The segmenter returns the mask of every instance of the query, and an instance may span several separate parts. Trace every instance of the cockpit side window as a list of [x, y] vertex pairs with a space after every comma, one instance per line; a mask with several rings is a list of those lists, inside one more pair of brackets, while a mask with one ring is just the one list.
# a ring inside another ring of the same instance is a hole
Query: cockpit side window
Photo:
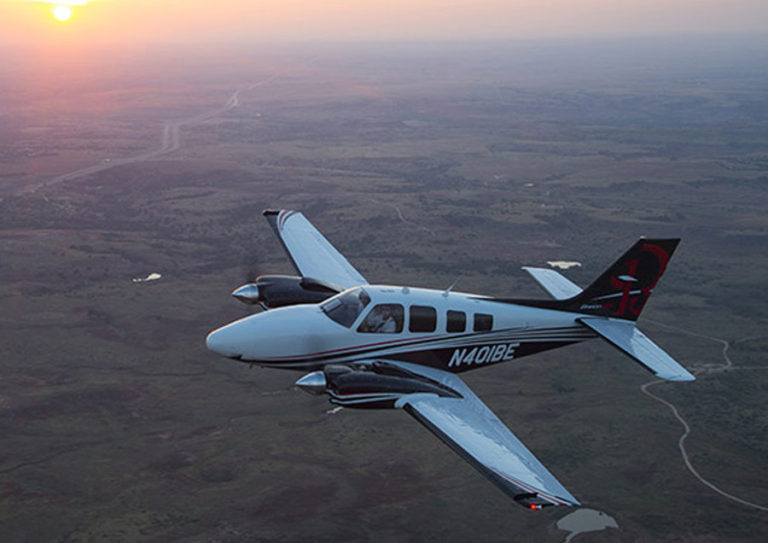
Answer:
[[370, 302], [370, 297], [363, 289], [359, 288], [335, 296], [327, 300], [321, 304], [321, 308], [326, 315], [339, 324], [348, 328], [353, 324], [362, 311]]
[[403, 305], [397, 304], [377, 304], [370, 312], [358, 328], [358, 332], [369, 333], [399, 333], [403, 331], [404, 313]]

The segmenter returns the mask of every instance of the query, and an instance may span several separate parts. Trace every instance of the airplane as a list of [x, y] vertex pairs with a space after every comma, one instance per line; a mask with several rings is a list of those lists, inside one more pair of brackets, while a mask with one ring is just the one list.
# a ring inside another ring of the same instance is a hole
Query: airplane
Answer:
[[221, 327], [208, 334], [206, 344], [211, 351], [248, 364], [309, 372], [295, 383], [304, 391], [329, 397], [330, 403], [351, 408], [400, 408], [412, 416], [514, 500], [532, 511], [551, 506], [576, 506], [581, 504], [462, 381], [457, 374], [598, 337], [602, 338], [660, 378], [671, 381], [693, 381], [695, 377], [641, 332], [635, 323], [668, 264], [680, 239], [640, 239], [588, 287], [582, 289], [553, 269], [527, 267], [523, 268], [551, 295], [551, 300], [498, 298], [467, 293], [400, 286], [370, 284], [299, 211], [269, 209], [263, 213], [282, 244], [299, 276], [265, 275], [234, 290], [232, 296], [247, 304], [258, 304], [265, 310]]

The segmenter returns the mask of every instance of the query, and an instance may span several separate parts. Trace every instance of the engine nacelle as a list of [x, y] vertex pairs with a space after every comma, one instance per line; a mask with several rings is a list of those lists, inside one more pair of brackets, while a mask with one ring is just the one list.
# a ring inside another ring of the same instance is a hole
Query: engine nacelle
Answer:
[[346, 407], [367, 408], [393, 408], [398, 399], [405, 395], [420, 393], [427, 393], [445, 397], [461, 397], [457, 392], [425, 378], [411, 374], [388, 365], [374, 363], [359, 368], [329, 365], [320, 370], [308, 374], [297, 381], [296, 385], [308, 392], [315, 394], [327, 393], [332, 403]]
[[259, 304], [265, 309], [272, 309], [285, 306], [310, 303], [318, 303], [340, 292], [341, 288], [323, 281], [307, 277], [276, 275], [259, 276], [254, 282], [238, 287], [231, 294], [240, 301], [247, 304]]

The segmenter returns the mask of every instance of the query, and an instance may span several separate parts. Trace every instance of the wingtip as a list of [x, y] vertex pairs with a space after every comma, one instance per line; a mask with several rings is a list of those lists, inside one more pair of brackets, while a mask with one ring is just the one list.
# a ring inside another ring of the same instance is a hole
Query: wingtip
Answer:
[[564, 506], [567, 507], [577, 507], [581, 505], [579, 501], [574, 498], [571, 494], [566, 491], [567, 497], [563, 495], [547, 495], [539, 492], [518, 494], [513, 497], [516, 502], [524, 507], [534, 510], [551, 507], [553, 506], [558, 507]]
[[657, 377], [668, 381], [675, 382], [690, 382], [696, 380], [695, 376], [686, 371], [687, 372], [683, 373], [668, 375], [657, 374]]
[[581, 503], [573, 496], [569, 493], [568, 492], [567, 497], [562, 496], [558, 496], [558, 499], [562, 500], [564, 503], [563, 505], [571, 507], [577, 507], [581, 506]]

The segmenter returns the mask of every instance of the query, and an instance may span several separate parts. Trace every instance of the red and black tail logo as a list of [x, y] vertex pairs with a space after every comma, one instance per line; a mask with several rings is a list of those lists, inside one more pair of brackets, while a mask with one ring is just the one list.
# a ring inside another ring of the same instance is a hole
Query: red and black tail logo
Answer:
[[583, 313], [633, 320], [637, 319], [654, 288], [665, 271], [668, 263], [680, 239], [647, 240], [641, 239], [603, 274], [574, 300], [577, 305], [573, 310]]

